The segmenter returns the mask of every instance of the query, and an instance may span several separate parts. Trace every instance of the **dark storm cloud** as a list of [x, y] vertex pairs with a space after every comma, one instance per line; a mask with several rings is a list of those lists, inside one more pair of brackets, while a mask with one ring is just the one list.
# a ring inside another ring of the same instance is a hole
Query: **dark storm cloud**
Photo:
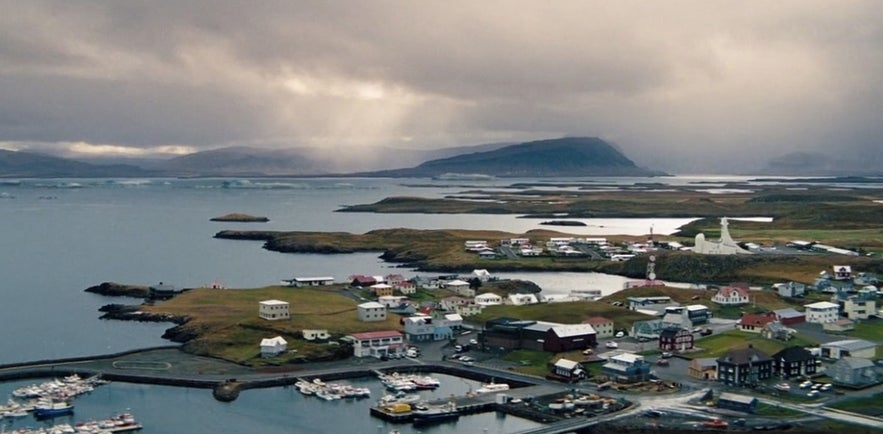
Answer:
[[229, 145], [347, 147], [355, 158], [369, 154], [370, 146], [434, 147], [568, 135], [594, 135], [614, 140], [637, 162], [673, 170], [746, 168], [791, 151], [872, 152], [880, 147], [883, 58], [883, 5], [873, 1], [824, 2], [796, 1], [778, 2], [588, 2], [494, 1], [478, 2], [261, 2], [254, 4], [216, 1], [66, 2], [4, 2], [0, 34], [0, 142], [65, 146], [73, 141], [147, 148], [170, 145], [210, 148]]

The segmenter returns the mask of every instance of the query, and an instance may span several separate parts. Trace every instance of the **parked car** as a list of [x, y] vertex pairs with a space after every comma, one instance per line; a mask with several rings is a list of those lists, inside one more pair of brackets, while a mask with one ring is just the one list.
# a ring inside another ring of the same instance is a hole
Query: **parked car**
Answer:
[[659, 366], [669, 366], [669, 362], [667, 359], [661, 358], [659, 359], [657, 359], [656, 364]]
[[662, 352], [661, 355], [662, 358], [670, 358], [674, 355], [670, 352]]
[[606, 348], [618, 348], [618, 344], [616, 342], [610, 341], [605, 344]]
[[621, 338], [625, 336], [625, 333], [622, 331], [620, 331], [615, 334], [616, 339], [617, 338]]
[[584, 355], [589, 355], [593, 354], [593, 350], [594, 349], [588, 348], [582, 351], [583, 356]]
[[712, 334], [713, 332], [711, 329], [707, 328], [705, 328], [699, 333], [703, 336], [707, 336]]
[[475, 339], [470, 339], [469, 342], [470, 345], [478, 345], [478, 341]]

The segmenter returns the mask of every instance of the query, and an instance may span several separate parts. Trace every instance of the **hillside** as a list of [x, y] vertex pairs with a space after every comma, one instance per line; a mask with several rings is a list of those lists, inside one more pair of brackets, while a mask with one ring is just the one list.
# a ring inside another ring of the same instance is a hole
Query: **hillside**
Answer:
[[430, 177], [453, 173], [490, 175], [501, 177], [551, 177], [574, 176], [662, 176], [666, 173], [641, 168], [610, 144], [598, 138], [579, 137], [542, 140], [511, 145], [490, 151], [469, 153], [446, 158], [428, 161], [414, 168], [365, 173], [358, 174], [362, 176], [414, 177]]
[[129, 165], [120, 164], [104, 165], [92, 164], [38, 153], [4, 150], [0, 149], [0, 177], [4, 178], [35, 177], [133, 177], [156, 176], [155, 172]]

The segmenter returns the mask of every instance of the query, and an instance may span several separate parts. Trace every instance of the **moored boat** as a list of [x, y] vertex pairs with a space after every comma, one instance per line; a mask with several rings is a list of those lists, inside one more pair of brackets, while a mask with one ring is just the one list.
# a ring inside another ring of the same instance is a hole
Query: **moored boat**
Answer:
[[505, 383], [487, 383], [478, 388], [475, 392], [479, 394], [489, 393], [493, 393], [506, 391], [510, 389], [509, 385]]
[[458, 419], [460, 415], [455, 403], [449, 402], [448, 404], [434, 407], [417, 407], [412, 412], [413, 416], [412, 421], [413, 425], [420, 426], [450, 421]]
[[51, 418], [64, 415], [72, 414], [74, 408], [73, 404], [67, 401], [58, 401], [52, 400], [50, 401], [42, 401], [37, 403], [34, 407], [34, 415], [38, 418]]

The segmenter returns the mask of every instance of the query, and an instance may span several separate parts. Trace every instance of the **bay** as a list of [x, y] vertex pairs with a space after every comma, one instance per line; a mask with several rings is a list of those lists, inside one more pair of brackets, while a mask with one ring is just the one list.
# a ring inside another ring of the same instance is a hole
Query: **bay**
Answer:
[[[519, 233], [543, 227], [538, 219], [522, 219], [515, 215], [437, 215], [348, 213], [334, 212], [344, 205], [370, 203], [391, 196], [443, 197], [465, 189], [460, 184], [420, 180], [360, 179], [318, 179], [239, 180], [213, 179], [83, 180], [26, 180], [0, 183], [0, 237], [3, 253], [0, 257], [0, 327], [5, 330], [0, 364], [111, 353], [167, 344], [160, 336], [169, 325], [98, 320], [98, 307], [111, 302], [131, 303], [130, 299], [116, 300], [82, 292], [86, 288], [104, 281], [148, 285], [162, 281], [182, 288], [207, 285], [217, 281], [228, 287], [261, 287], [295, 276], [332, 276], [341, 281], [351, 274], [417, 273], [378, 260], [379, 252], [344, 255], [281, 254], [261, 249], [261, 243], [214, 239], [213, 234], [224, 229], [247, 229], [363, 232], [380, 228], [450, 229], [488, 229]], [[346, 412], [348, 424], [342, 431], [361, 432], [389, 432], [389, 427], [368, 415], [367, 403], [328, 403], [307, 400], [286, 388], [249, 390], [233, 403], [217, 403], [206, 390], [123, 384], [111, 384], [78, 401], [76, 419], [106, 417], [129, 407], [147, 427], [145, 433], [286, 432], [342, 432], [326, 423]], [[547, 293], [566, 293], [573, 289], [598, 288], [610, 293], [621, 288], [623, 278], [592, 273], [504, 273], [499, 276], [536, 281]], [[582, 219], [588, 226], [563, 228], [566, 232], [597, 236], [627, 234], [668, 233], [692, 219]], [[531, 426], [529, 421], [489, 413], [462, 418], [456, 425], [433, 427], [430, 432], [509, 432]], [[219, 223], [208, 220], [234, 211], [270, 217], [267, 224]], [[481, 186], [504, 188], [515, 180], [493, 180]], [[15, 383], [0, 384], [0, 392], [11, 391]], [[620, 182], [646, 182], [641, 179]]]

